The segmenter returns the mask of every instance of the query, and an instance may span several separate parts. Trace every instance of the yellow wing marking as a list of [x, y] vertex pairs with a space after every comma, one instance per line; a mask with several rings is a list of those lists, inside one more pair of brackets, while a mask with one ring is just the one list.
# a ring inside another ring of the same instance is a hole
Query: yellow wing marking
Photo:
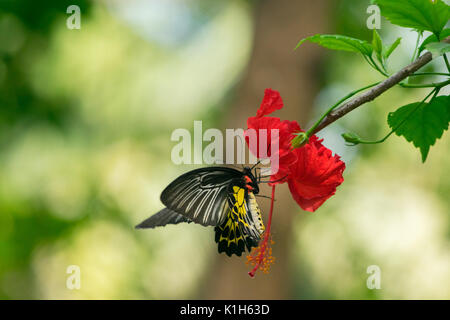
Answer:
[[235, 186], [233, 187], [234, 195], [235, 199], [238, 206], [243, 206], [245, 199], [245, 189]]
[[245, 203], [245, 189], [241, 188], [237, 186], [233, 186], [233, 196], [235, 199], [233, 208], [230, 209], [227, 220], [226, 224], [222, 226], [223, 230], [226, 230], [227, 226], [229, 229], [229, 234], [222, 234], [219, 241], [227, 241], [228, 247], [232, 242], [237, 244], [239, 240], [244, 240], [244, 235], [243, 235], [239, 226], [240, 223], [246, 227], [250, 226], [248, 225], [244, 218], [247, 213]]
[[253, 193], [248, 192], [248, 197], [246, 200], [246, 189], [237, 186], [233, 186], [233, 192], [231, 196], [233, 197], [232, 206], [229, 208], [225, 222], [220, 226], [216, 227], [216, 241], [219, 245], [219, 252], [225, 252], [229, 255], [234, 253], [240, 256], [245, 250], [245, 246], [249, 251], [252, 246], [256, 246], [260, 237], [264, 230], [264, 226], [262, 222], [260, 211]]

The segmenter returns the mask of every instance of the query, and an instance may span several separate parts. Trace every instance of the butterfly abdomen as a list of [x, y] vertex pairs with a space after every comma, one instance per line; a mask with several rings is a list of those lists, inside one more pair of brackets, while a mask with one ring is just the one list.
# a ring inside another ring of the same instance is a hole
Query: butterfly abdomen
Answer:
[[262, 219], [261, 211], [257, 203], [256, 198], [253, 193], [249, 193], [248, 197], [249, 199], [249, 209], [252, 216], [252, 218], [256, 227], [260, 234], [262, 234], [265, 230], [265, 228]]

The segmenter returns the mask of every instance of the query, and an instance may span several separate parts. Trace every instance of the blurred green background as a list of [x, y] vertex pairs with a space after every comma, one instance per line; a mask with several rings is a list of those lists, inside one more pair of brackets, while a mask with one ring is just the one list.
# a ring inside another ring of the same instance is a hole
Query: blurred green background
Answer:
[[[245, 259], [218, 256], [212, 229], [189, 224], [136, 232], [132, 227], [162, 208], [158, 195], [171, 180], [191, 167], [174, 165], [170, 160], [172, 130], [180, 127], [192, 130], [193, 120], [203, 120], [203, 127], [246, 127], [245, 119], [255, 114], [266, 86], [280, 91], [287, 105], [280, 116], [307, 125], [346, 93], [381, 79], [357, 54], [329, 52], [309, 44], [295, 52], [291, 51], [300, 38], [319, 32], [339, 33], [371, 40], [371, 31], [366, 28], [368, 1], [340, 1], [236, 0], [224, 1], [208, 0], [52, 1], [0, 0], [0, 299], [162, 299], [207, 298], [374, 299], [450, 299], [450, 184], [449, 139], [445, 136], [432, 148], [427, 162], [422, 165], [419, 152], [396, 135], [380, 146], [346, 147], [339, 135], [346, 131], [358, 132], [364, 139], [379, 139], [387, 133], [386, 114], [405, 104], [420, 100], [428, 91], [396, 88], [321, 132], [327, 146], [342, 156], [346, 163], [345, 180], [336, 193], [314, 215], [299, 210], [285, 188], [278, 189], [282, 199], [276, 203], [274, 234], [276, 263], [270, 275], [258, 274], [256, 279], [248, 279]], [[388, 44], [398, 36], [404, 37], [401, 48], [393, 54], [392, 73], [410, 61], [415, 42], [413, 31], [394, 27], [384, 20], [380, 32]], [[81, 7], [81, 30], [71, 30], [66, 27], [66, 8], [73, 3]], [[81, 290], [66, 289], [67, 266], [78, 265], [81, 269]], [[381, 290], [366, 288], [367, 266], [378, 265], [381, 269]], [[444, 71], [442, 61], [435, 61], [424, 71]]]

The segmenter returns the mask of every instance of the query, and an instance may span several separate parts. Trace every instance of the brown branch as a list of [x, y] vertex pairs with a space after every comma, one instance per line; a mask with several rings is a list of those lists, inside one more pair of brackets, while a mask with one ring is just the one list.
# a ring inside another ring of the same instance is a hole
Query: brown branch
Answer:
[[[363, 93], [342, 105], [329, 113], [316, 128], [313, 133], [316, 133], [355, 109], [364, 104], [373, 100], [414, 73], [433, 60], [432, 53], [427, 52], [412, 63], [396, 73], [371, 89]], [[450, 43], [450, 37], [447, 37], [443, 42]]]

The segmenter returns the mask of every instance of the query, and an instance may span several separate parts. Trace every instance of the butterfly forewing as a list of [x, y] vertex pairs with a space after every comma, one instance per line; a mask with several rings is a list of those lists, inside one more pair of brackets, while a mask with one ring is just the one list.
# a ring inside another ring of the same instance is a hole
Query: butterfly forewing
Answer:
[[221, 167], [210, 167], [194, 170], [182, 175], [171, 183], [161, 194], [161, 202], [168, 208], [178, 213], [195, 222], [205, 226], [216, 226], [222, 223], [225, 219], [229, 210], [229, 204], [228, 197], [234, 181], [239, 181], [242, 177], [242, 172], [231, 168]]

